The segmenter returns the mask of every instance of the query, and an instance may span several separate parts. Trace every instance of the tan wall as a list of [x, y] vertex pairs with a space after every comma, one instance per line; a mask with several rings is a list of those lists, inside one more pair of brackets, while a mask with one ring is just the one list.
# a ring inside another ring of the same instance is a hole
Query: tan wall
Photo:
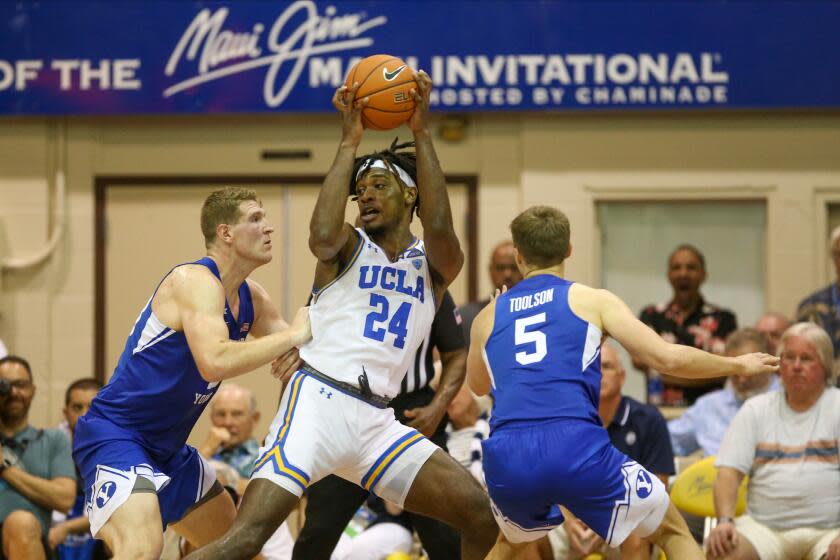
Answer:
[[[488, 293], [485, 264], [491, 246], [507, 235], [506, 225], [522, 208], [535, 203], [558, 204], [572, 219], [575, 254], [569, 266], [570, 277], [593, 284], [599, 277], [594, 200], [762, 198], [768, 202], [767, 306], [790, 314], [799, 298], [826, 280], [826, 203], [840, 200], [840, 115], [699, 114], [695, 115], [585, 115], [525, 114], [512, 116], [484, 115], [471, 117], [467, 137], [461, 144], [437, 143], [446, 172], [479, 174], [479, 293]], [[85, 119], [3, 119], [0, 123], [0, 258], [24, 256], [44, 245], [49, 235], [57, 149], [63, 149], [67, 182], [66, 232], [53, 257], [41, 265], [24, 271], [6, 271], [0, 279], [0, 336], [10, 349], [32, 360], [39, 391], [33, 409], [33, 423], [46, 426], [58, 422], [65, 385], [77, 377], [90, 374], [93, 365], [94, 177], [99, 175], [170, 174], [322, 174], [329, 166], [339, 137], [335, 116], [227, 116]], [[261, 161], [261, 149], [312, 149], [310, 161]], [[366, 141], [363, 150], [388, 144], [394, 135], [380, 132]], [[66, 125], [66, 145], [59, 141], [59, 124]], [[264, 425], [273, 411], [264, 411]]]

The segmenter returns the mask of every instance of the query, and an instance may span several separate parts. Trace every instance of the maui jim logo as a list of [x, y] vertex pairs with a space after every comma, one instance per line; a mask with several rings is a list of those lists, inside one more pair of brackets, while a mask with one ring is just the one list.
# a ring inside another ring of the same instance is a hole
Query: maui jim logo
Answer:
[[[268, 107], [276, 107], [282, 104], [296, 84], [310, 57], [327, 53], [367, 47], [373, 45], [373, 38], [361, 36], [373, 28], [384, 25], [388, 20], [384, 15], [368, 19], [361, 13], [338, 14], [335, 6], [327, 6], [323, 15], [319, 15], [316, 4], [311, 0], [299, 0], [294, 2], [277, 17], [265, 38], [261, 36], [266, 27], [261, 23], [254, 24], [250, 32], [233, 32], [223, 28], [230, 9], [223, 7], [213, 12], [209, 9], [201, 10], [187, 28], [176, 45], [165, 68], [165, 75], [173, 76], [183, 61], [195, 62], [197, 66], [194, 76], [174, 84], [164, 91], [163, 96], [169, 97], [193, 87], [264, 66], [268, 66], [262, 94]], [[285, 63], [291, 64], [291, 68], [283, 80], [278, 77]], [[295, 28], [288, 28], [290, 20], [305, 20]], [[404, 66], [392, 72], [392, 80], [403, 70]]]
[[386, 67], [383, 67], [383, 76], [386, 81], [391, 81], [395, 80], [400, 73], [406, 68], [406, 65], [402, 65], [393, 71], [389, 72]]

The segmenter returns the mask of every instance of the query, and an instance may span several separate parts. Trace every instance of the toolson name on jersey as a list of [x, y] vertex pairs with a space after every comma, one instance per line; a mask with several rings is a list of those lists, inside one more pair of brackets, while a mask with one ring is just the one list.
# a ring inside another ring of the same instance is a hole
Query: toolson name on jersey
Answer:
[[368, 266], [366, 265], [359, 268], [359, 280], [358, 287], [362, 289], [370, 289], [378, 286], [382, 289], [401, 293], [407, 295], [424, 302], [425, 286], [424, 276], [417, 276], [415, 286], [407, 285], [407, 271], [387, 266], [376, 265]]
[[510, 312], [526, 310], [553, 301], [554, 292], [554, 288], [550, 288], [536, 293], [510, 299]]

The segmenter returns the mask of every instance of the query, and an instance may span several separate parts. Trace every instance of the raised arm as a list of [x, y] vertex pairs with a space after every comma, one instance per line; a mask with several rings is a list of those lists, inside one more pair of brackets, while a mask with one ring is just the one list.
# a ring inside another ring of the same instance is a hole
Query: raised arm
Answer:
[[342, 258], [343, 249], [351, 254], [356, 241], [355, 233], [352, 227], [344, 221], [352, 171], [357, 150], [362, 137], [361, 111], [368, 100], [355, 100], [358, 83], [348, 90], [344, 85], [335, 91], [332, 102], [342, 117], [342, 137], [333, 163], [324, 180], [310, 222], [309, 248], [320, 262], [331, 263]]
[[594, 290], [585, 286], [575, 285], [572, 291], [581, 295], [583, 301], [593, 301], [598, 309], [598, 315], [606, 333], [613, 337], [635, 357], [650, 366], [664, 373], [685, 378], [711, 378], [734, 374], [753, 375], [778, 371], [779, 358], [758, 352], [731, 358], [719, 356], [688, 346], [667, 343], [649, 327], [635, 317], [628, 307], [620, 298], [605, 290]]
[[224, 321], [225, 298], [222, 286], [212, 274], [202, 267], [183, 266], [175, 269], [172, 274], [172, 293], [179, 312], [181, 324], [191, 351], [202, 377], [209, 382], [216, 382], [246, 373], [268, 363], [294, 347], [303, 344], [311, 338], [307, 307], [299, 310], [291, 326], [287, 329], [243, 342], [230, 340], [227, 326]]
[[428, 125], [429, 100], [432, 87], [431, 78], [423, 71], [413, 73], [419, 88], [413, 92], [416, 105], [415, 111], [407, 124], [414, 134], [416, 155], [418, 190], [420, 203], [418, 213], [423, 229], [428, 261], [439, 277], [440, 285], [435, 288], [441, 291], [453, 281], [461, 269], [464, 259], [460, 244], [454, 230], [452, 214], [444, 175], [437, 157]]

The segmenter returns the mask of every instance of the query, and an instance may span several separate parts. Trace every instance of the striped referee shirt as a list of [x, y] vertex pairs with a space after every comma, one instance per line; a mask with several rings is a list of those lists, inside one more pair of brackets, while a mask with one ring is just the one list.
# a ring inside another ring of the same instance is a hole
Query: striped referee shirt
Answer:
[[413, 368], [406, 373], [401, 385], [400, 394], [404, 394], [419, 390], [427, 386], [434, 376], [434, 363], [433, 350], [434, 346], [442, 353], [451, 352], [466, 348], [466, 341], [462, 331], [460, 314], [448, 289], [444, 294], [441, 304], [436, 313], [429, 335], [423, 341], [414, 357]]

